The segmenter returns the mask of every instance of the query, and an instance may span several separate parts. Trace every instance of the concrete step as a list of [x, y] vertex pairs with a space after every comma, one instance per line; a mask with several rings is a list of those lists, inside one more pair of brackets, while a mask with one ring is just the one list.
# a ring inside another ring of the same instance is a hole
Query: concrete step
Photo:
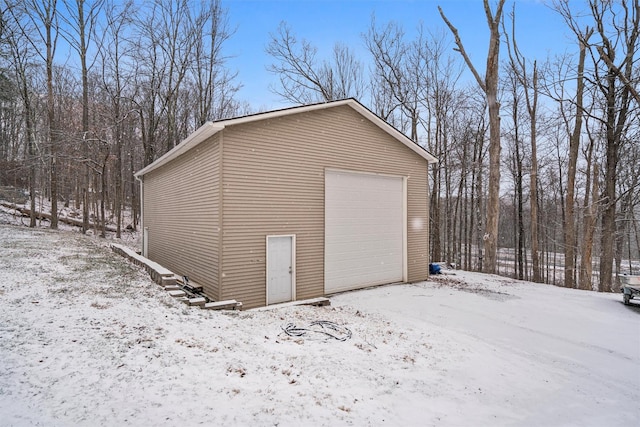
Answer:
[[195, 298], [191, 298], [188, 300], [188, 304], [191, 306], [204, 306], [206, 303], [206, 299], [203, 297], [197, 297]]
[[241, 307], [243, 305], [235, 300], [225, 300], [227, 301], [222, 301], [205, 303], [202, 307], [203, 309], [220, 310], [239, 310]]

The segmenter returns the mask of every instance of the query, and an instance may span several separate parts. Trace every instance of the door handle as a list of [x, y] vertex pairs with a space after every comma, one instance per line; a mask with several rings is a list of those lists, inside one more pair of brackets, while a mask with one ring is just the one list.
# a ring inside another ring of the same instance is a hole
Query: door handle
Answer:
[[292, 274], [292, 266], [289, 266], [289, 274]]

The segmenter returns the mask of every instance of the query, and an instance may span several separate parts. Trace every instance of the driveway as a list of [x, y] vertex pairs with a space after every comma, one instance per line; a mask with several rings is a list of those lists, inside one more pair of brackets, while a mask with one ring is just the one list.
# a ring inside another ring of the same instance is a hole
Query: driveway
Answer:
[[448, 348], [449, 360], [446, 369], [446, 381], [441, 384], [441, 395], [449, 396], [441, 402], [450, 411], [443, 415], [449, 423], [464, 425], [508, 424], [527, 425], [640, 425], [640, 305], [623, 306], [621, 294], [604, 294], [515, 281], [502, 277], [456, 271], [454, 275], [435, 276], [434, 281], [411, 285], [389, 286], [342, 294], [332, 298], [332, 304], [355, 307], [365, 313], [374, 313], [412, 330], [431, 333], [437, 345]]

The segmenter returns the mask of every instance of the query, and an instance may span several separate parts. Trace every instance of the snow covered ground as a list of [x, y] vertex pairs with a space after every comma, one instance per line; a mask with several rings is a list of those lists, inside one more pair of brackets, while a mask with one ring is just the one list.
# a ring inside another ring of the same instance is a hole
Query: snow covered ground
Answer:
[[[381, 287], [333, 296], [329, 307], [287, 307], [267, 311], [213, 312], [188, 307], [170, 298], [142, 272], [108, 250], [106, 241], [73, 233], [0, 225], [0, 426], [160, 426], [223, 425], [486, 426], [510, 425], [523, 426], [640, 426], [640, 305], [625, 307], [620, 294], [601, 294], [514, 281], [501, 277], [459, 272], [416, 284]], [[317, 320], [333, 321], [351, 330], [352, 338], [342, 342], [317, 333], [301, 337], [289, 337], [281, 329], [290, 322], [302, 328]]]

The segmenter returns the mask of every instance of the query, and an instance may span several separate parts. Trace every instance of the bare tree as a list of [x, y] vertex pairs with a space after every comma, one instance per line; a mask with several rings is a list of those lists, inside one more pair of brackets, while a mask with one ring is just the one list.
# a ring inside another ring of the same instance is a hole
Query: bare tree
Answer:
[[[145, 152], [144, 163], [149, 164], [154, 161], [158, 152], [162, 154], [173, 147], [177, 140], [176, 121], [175, 123], [178, 94], [182, 82], [188, 70], [194, 34], [186, 30], [191, 17], [188, 3], [175, 3], [170, 0], [154, 0], [136, 15], [134, 25], [138, 31], [132, 58], [137, 67], [135, 71], [137, 92], [135, 98], [142, 127], [142, 142]], [[165, 127], [162, 137], [159, 131], [164, 123]], [[159, 145], [164, 141], [164, 146]]]
[[514, 263], [514, 269], [515, 275], [520, 281], [524, 279], [525, 240], [524, 213], [524, 190], [523, 179], [524, 175], [523, 168], [525, 154], [522, 145], [522, 127], [523, 115], [521, 111], [523, 97], [517, 70], [512, 65], [507, 69], [504, 86], [506, 91], [510, 91], [511, 99], [507, 103], [511, 108], [511, 128], [506, 135], [512, 144], [507, 144], [509, 151], [508, 165], [514, 181], [514, 199], [513, 208], [514, 212], [512, 221], [514, 233], [513, 237], [515, 250]]
[[619, 158], [622, 147], [627, 141], [624, 134], [633, 106], [631, 101], [635, 100], [633, 83], [640, 58], [636, 55], [639, 44], [640, 30], [640, 0], [603, 2], [594, 0], [588, 2], [590, 16], [593, 20], [595, 39], [590, 39], [585, 32], [581, 31], [577, 16], [572, 10], [567, 0], [558, 0], [555, 4], [556, 9], [581, 42], [587, 47], [594, 65], [590, 81], [598, 90], [602, 97], [604, 106], [601, 121], [604, 126], [606, 143], [604, 181], [602, 200], [600, 275], [599, 291], [612, 291], [614, 247], [616, 235], [617, 174]]
[[360, 98], [364, 95], [365, 86], [363, 82], [363, 65], [355, 56], [354, 52], [345, 45], [340, 43], [334, 45], [332, 59], [320, 61], [317, 57], [317, 48], [304, 39], [300, 43], [288, 25], [282, 21], [275, 34], [271, 34], [271, 39], [266, 49], [267, 54], [271, 56], [275, 62], [269, 66], [268, 70], [279, 77], [279, 86], [272, 87], [272, 91], [286, 100], [299, 104], [305, 104], [343, 99], [351, 97]]
[[240, 87], [234, 83], [238, 73], [233, 73], [224, 67], [226, 59], [222, 50], [224, 45], [236, 31], [229, 26], [227, 11], [222, 6], [220, 0], [213, 0], [200, 18], [202, 22], [197, 24], [203, 35], [195, 40], [193, 53], [194, 63], [192, 77], [194, 84], [193, 95], [196, 103], [195, 114], [196, 126], [201, 126], [207, 121], [227, 117], [235, 107], [234, 95]]
[[[36, 151], [34, 137], [34, 126], [32, 95], [30, 76], [30, 66], [32, 53], [29, 48], [29, 43], [14, 21], [10, 26], [3, 18], [2, 27], [4, 40], [6, 40], [10, 50], [11, 60], [17, 83], [19, 95], [23, 105], [22, 111], [25, 126], [24, 135], [26, 142], [27, 161], [29, 172], [30, 218], [29, 227], [36, 227], [36, 182], [37, 166]], [[21, 11], [14, 11], [14, 18]]]
[[[224, 11], [218, 2], [193, 6], [188, 2], [174, 2], [170, 0], [155, 0], [144, 6], [134, 20], [137, 36], [133, 43], [135, 47], [131, 60], [135, 64], [136, 92], [133, 97], [136, 104], [141, 125], [145, 164], [151, 163], [157, 156], [171, 149], [195, 127], [194, 121], [199, 122], [214, 110], [230, 111], [236, 106], [232, 98], [239, 87], [233, 84], [235, 75], [224, 68], [223, 44], [232, 34], [227, 25]], [[185, 94], [191, 90], [190, 95]]]
[[[409, 76], [416, 72], [416, 80], [420, 83], [417, 89], [418, 112], [416, 116], [426, 135], [426, 144], [429, 150], [439, 157], [439, 165], [434, 165], [431, 203], [434, 208], [433, 217], [432, 259], [443, 259], [448, 263], [454, 262], [455, 254], [454, 238], [458, 220], [454, 214], [455, 202], [459, 196], [454, 194], [454, 180], [457, 174], [457, 166], [453, 151], [453, 138], [456, 133], [460, 111], [469, 108], [469, 91], [462, 91], [456, 87], [464, 66], [447, 53], [450, 43], [445, 33], [431, 33], [424, 37], [421, 26], [419, 34], [411, 46], [411, 59]], [[465, 137], [465, 143], [470, 142]]]
[[531, 74], [527, 69], [528, 63], [524, 56], [519, 49], [515, 34], [516, 23], [515, 12], [515, 3], [511, 14], [512, 22], [512, 36], [510, 41], [505, 30], [506, 37], [511, 69], [512, 69], [519, 83], [523, 88], [525, 100], [530, 122], [530, 135], [531, 165], [529, 174], [530, 178], [530, 223], [533, 281], [538, 282], [542, 281], [540, 266], [538, 224], [538, 166], [537, 143], [537, 111], [539, 91], [538, 86], [538, 72], [537, 61], [533, 61]]
[[53, 88], [53, 75], [54, 59], [59, 33], [57, 0], [26, 0], [21, 4], [8, 9], [25, 38], [42, 60], [46, 68], [47, 104], [47, 142], [49, 166], [49, 180], [51, 204], [51, 219], [50, 228], [58, 229], [58, 211], [57, 207], [58, 197], [58, 178], [57, 169], [58, 155], [57, 150], [58, 140], [55, 118], [55, 110]]
[[107, 125], [113, 129], [112, 136], [115, 143], [114, 151], [116, 156], [113, 176], [115, 181], [114, 199], [116, 222], [116, 237], [121, 238], [122, 228], [123, 182], [123, 124], [128, 113], [130, 103], [126, 98], [127, 83], [133, 80], [123, 65], [127, 52], [128, 45], [123, 38], [132, 21], [131, 16], [135, 10], [132, 2], [126, 2], [119, 7], [115, 4], [107, 3], [105, 10], [104, 28], [95, 29], [102, 33], [100, 56], [101, 62], [101, 85], [107, 96], [111, 114], [105, 118]]
[[[622, 144], [626, 142], [623, 134], [630, 110], [631, 86], [624, 83], [620, 84], [620, 75], [624, 76], [627, 82], [631, 81], [633, 73], [637, 71], [637, 65], [640, 58], [636, 55], [640, 33], [640, 0], [635, 0], [629, 4], [622, 2], [624, 22], [617, 22], [617, 12], [609, 5], [594, 1], [590, 2], [592, 13], [594, 17], [598, 34], [602, 41], [600, 56], [606, 56], [610, 62], [605, 61], [606, 77], [602, 80], [598, 80], [598, 85], [607, 100], [606, 119], [606, 137], [607, 141], [606, 156], [605, 185], [603, 196], [604, 206], [602, 225], [600, 268], [600, 278], [599, 291], [606, 291], [613, 290], [612, 276], [613, 270], [613, 249], [616, 233], [616, 188], [618, 160]], [[610, 40], [608, 31], [605, 27], [606, 18], [612, 19], [614, 27], [623, 29], [617, 34], [618, 40]], [[609, 65], [615, 62], [617, 43], [621, 43], [623, 59], [616, 68]], [[622, 70], [621, 74], [617, 74], [617, 70]]]
[[[227, 116], [249, 108], [234, 99], [240, 85], [234, 82], [236, 75], [225, 68], [223, 46], [232, 34], [219, 0], [195, 5], [184, 1], [154, 0], [135, 9], [132, 2], [111, 2], [103, 9], [105, 0], [4, 0], [0, 24], [9, 18], [17, 40], [11, 61], [11, 87], [16, 87], [12, 122], [5, 113], [6, 102], [0, 106], [0, 155], [4, 156], [3, 135], [15, 127], [14, 147], [24, 146], [19, 166], [32, 165], [31, 193], [35, 196], [37, 171], [51, 190], [41, 193], [52, 201], [52, 225], [55, 229], [60, 200], [64, 200], [66, 209], [75, 194], [75, 209], [83, 208], [84, 231], [93, 225], [97, 233], [105, 234], [110, 208], [115, 214], [116, 236], [123, 231], [122, 208], [130, 198], [132, 207], [137, 205], [137, 188], [130, 174], [172, 147], [204, 121]], [[55, 50], [58, 35], [63, 37], [77, 59], [69, 63], [58, 63]], [[20, 185], [27, 186], [27, 174], [16, 170], [16, 176], [22, 175]], [[92, 71], [93, 61], [100, 61], [100, 72]], [[0, 91], [6, 77], [0, 71]], [[137, 214], [134, 208], [132, 225], [135, 229]], [[95, 221], [89, 225], [91, 214], [95, 214]], [[6, 25], [0, 25], [3, 34]]]
[[576, 169], [580, 142], [582, 130], [584, 103], [584, 70], [586, 51], [586, 44], [594, 30], [587, 28], [584, 33], [580, 38], [580, 50], [577, 73], [577, 80], [575, 116], [575, 122], [569, 145], [569, 159], [567, 183], [567, 192], [565, 200], [565, 219], [564, 230], [565, 252], [565, 276], [564, 283], [565, 287], [575, 287], [575, 251], [577, 243], [576, 234], [575, 201], [575, 191]]
[[599, 186], [599, 175], [598, 162], [595, 161], [594, 154], [595, 142], [589, 134], [589, 143], [586, 152], [587, 165], [586, 174], [585, 194], [583, 206], [583, 240], [581, 249], [579, 283], [578, 288], [585, 290], [592, 290], [592, 255], [597, 213]]
[[[577, 151], [580, 145], [581, 131], [575, 131], [576, 125], [582, 127], [584, 112], [587, 104], [584, 99], [584, 86], [577, 77], [577, 68], [572, 55], [565, 54], [556, 57], [554, 61], [547, 63], [544, 71], [545, 79], [542, 86], [546, 96], [555, 102], [557, 119], [553, 120], [551, 127], [555, 132], [553, 138], [556, 144], [559, 196], [562, 202], [561, 210], [562, 214], [563, 250], [565, 257], [569, 254], [570, 259], [565, 259], [564, 267], [570, 271], [564, 271], [563, 285], [573, 287], [575, 283], [575, 265], [576, 253], [575, 249], [576, 241], [576, 219], [575, 210], [576, 178], [578, 155]], [[573, 241], [572, 248], [567, 248], [567, 242]], [[571, 207], [567, 209], [567, 199], [571, 200]], [[567, 237], [568, 228], [572, 228]], [[578, 137], [572, 141], [572, 136]]]
[[[389, 22], [384, 28], [378, 28], [373, 16], [371, 25], [364, 39], [374, 63], [373, 70], [372, 94], [375, 100], [374, 104], [383, 107], [377, 113], [394, 124], [399, 124], [399, 128], [404, 131], [407, 126], [410, 132], [409, 136], [414, 141], [418, 141], [418, 126], [420, 119], [420, 104], [427, 82], [423, 78], [425, 73], [423, 69], [424, 64], [422, 52], [423, 46], [422, 36], [414, 44], [404, 41], [404, 31], [397, 23]], [[400, 117], [396, 119], [396, 112]], [[408, 126], [403, 125], [408, 122]]]
[[44, 40], [46, 53], [44, 57], [47, 71], [47, 108], [48, 126], [47, 125], [50, 159], [50, 186], [51, 208], [51, 223], [50, 227], [53, 229], [58, 229], [58, 211], [57, 206], [58, 196], [57, 149], [58, 151], [57, 132], [55, 118], [55, 109], [53, 91], [53, 72], [55, 51], [57, 44], [58, 33], [57, 10], [57, 0], [49, 0], [46, 2], [40, 3], [35, 1], [30, 4], [31, 16], [33, 20], [37, 19], [41, 22], [34, 22], [35, 26], [42, 24], [44, 32], [38, 30], [41, 39]]
[[490, 39], [484, 80], [478, 73], [465, 50], [456, 28], [446, 17], [440, 6], [438, 8], [441, 16], [453, 34], [457, 48], [474, 76], [478, 84], [486, 95], [489, 113], [490, 142], [489, 151], [490, 158], [489, 165], [489, 194], [486, 209], [486, 230], [483, 239], [486, 259], [483, 270], [488, 273], [495, 273], [497, 264], [497, 247], [499, 208], [500, 176], [500, 154], [501, 150], [500, 135], [500, 105], [497, 98], [498, 93], [499, 59], [500, 36], [499, 25], [501, 21], [503, 8], [505, 0], [499, 0], [494, 14], [491, 10], [488, 0], [483, 0], [484, 8], [487, 21], [490, 31]]
[[89, 98], [88, 75], [89, 70], [88, 61], [88, 51], [95, 24], [103, 4], [103, 0], [94, 0], [88, 3], [84, 0], [63, 0], [68, 13], [62, 15], [67, 24], [68, 31], [62, 33], [66, 40], [76, 51], [80, 60], [82, 88], [82, 135], [81, 140], [83, 157], [82, 161], [81, 194], [82, 199], [83, 219], [82, 233], [86, 233], [89, 227], [89, 202], [88, 191], [90, 183], [89, 152], [87, 139], [89, 132]]

